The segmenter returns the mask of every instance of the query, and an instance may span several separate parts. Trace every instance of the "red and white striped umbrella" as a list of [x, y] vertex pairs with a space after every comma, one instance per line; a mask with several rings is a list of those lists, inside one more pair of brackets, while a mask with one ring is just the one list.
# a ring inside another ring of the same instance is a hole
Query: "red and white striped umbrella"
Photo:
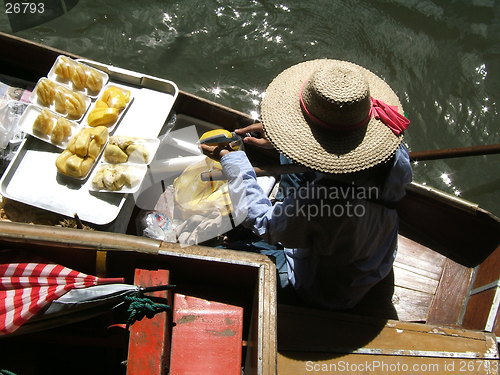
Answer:
[[[12, 255], [11, 251], [0, 252], [0, 335], [13, 332], [51, 302], [73, 289], [78, 289], [98, 285], [124, 282], [123, 278], [100, 278], [82, 273], [57, 264], [46, 262], [34, 261], [32, 256], [30, 260], [5, 262], [8, 255]], [[17, 253], [18, 259], [21, 254]]]

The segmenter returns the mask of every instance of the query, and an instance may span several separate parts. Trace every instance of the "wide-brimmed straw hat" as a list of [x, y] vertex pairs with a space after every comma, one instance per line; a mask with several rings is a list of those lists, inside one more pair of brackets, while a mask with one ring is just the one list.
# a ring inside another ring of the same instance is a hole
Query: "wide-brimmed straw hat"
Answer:
[[403, 109], [397, 96], [391, 88], [379, 77], [365, 68], [349, 62], [329, 59], [318, 59], [297, 64], [280, 73], [268, 86], [261, 104], [261, 114], [265, 135], [278, 150], [294, 161], [311, 169], [327, 173], [349, 173], [363, 170], [379, 164], [387, 160], [393, 155], [403, 139], [402, 133], [408, 126], [409, 122], [403, 115]]

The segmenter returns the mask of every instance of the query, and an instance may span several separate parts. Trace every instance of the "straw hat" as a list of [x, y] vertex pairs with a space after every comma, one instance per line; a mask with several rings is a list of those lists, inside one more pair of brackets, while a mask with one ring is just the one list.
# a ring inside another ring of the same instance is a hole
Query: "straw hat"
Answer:
[[[409, 121], [401, 115], [403, 111], [399, 99], [392, 89], [380, 78], [368, 70], [350, 62], [327, 59], [318, 59], [297, 64], [280, 73], [269, 85], [261, 104], [261, 112], [263, 125], [266, 136], [278, 150], [294, 161], [312, 169], [327, 173], [349, 173], [363, 170], [384, 162], [393, 155], [403, 139], [402, 131], [408, 126]], [[404, 124], [394, 126], [394, 122]]]

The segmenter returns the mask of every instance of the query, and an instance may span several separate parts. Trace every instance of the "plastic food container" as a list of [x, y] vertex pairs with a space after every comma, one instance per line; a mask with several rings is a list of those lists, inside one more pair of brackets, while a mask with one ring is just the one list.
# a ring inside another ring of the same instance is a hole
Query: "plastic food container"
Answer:
[[[49, 79], [58, 83], [74, 91], [82, 93], [95, 99], [108, 82], [110, 77], [104, 72], [72, 59], [66, 56], [60, 55], [55, 62], [47, 75]], [[73, 77], [77, 74], [76, 70], [77, 68], [79, 73], [84, 73], [86, 82], [79, 81], [77, 77]]]
[[[98, 163], [107, 144], [109, 140], [109, 133], [106, 133], [106, 138], [102, 144], [100, 148], [98, 153], [95, 158], [91, 158], [86, 155], [86, 159], [93, 159], [88, 163], [92, 163], [85, 174], [81, 176], [76, 176], [69, 174], [63, 173], [58, 167], [58, 174], [63, 176], [66, 178], [74, 179], [83, 181], [88, 178], [94, 168]], [[87, 132], [92, 129], [87, 128], [83, 128], [74, 136], [77, 137], [83, 132]], [[61, 156], [65, 153], [70, 152], [68, 149], [71, 143], [71, 139], [65, 150], [58, 156]], [[59, 157], [56, 160], [56, 168], [58, 163]], [[90, 137], [90, 142], [94, 138]], [[89, 148], [87, 144], [87, 149]]]
[[135, 193], [139, 188], [147, 172], [147, 166], [143, 165], [123, 164], [116, 164], [100, 163], [95, 169], [88, 182], [90, 191], [100, 192], [123, 193]]
[[[131, 91], [127, 88], [123, 86], [115, 84], [109, 84], [104, 87], [96, 101], [91, 104], [90, 108], [81, 122], [86, 126], [93, 127], [92, 122], [92, 118], [95, 113], [101, 109], [105, 112], [111, 108], [107, 103], [103, 105], [103, 97], [108, 89], [118, 89], [124, 92], [128, 92], [129, 96], [128, 100], [123, 108], [118, 108], [116, 119], [112, 121], [104, 123], [99, 123], [99, 125], [106, 126], [111, 133], [119, 123], [127, 111], [133, 101], [133, 97]], [[99, 106], [103, 106], [100, 109]]]
[[[70, 134], [62, 138], [62, 142], [55, 142], [53, 136], [53, 128], [59, 118], [65, 118], [51, 111], [32, 104], [29, 104], [20, 119], [18, 125], [20, 130], [43, 141], [47, 142], [61, 149], [65, 149], [70, 139], [81, 129], [81, 125], [73, 121], [66, 120], [70, 127]], [[53, 119], [52, 124], [52, 129], [49, 134], [44, 134], [35, 130], [34, 125], [36, 120], [43, 110], [45, 110], [49, 112]]]
[[88, 109], [91, 102], [91, 98], [81, 93], [73, 91], [64, 86], [46, 78], [41, 78], [38, 82], [30, 96], [30, 101], [33, 103], [48, 109], [74, 121], [80, 121]]
[[119, 136], [111, 136], [110, 138], [103, 157], [104, 162], [115, 164], [130, 164], [149, 165], [154, 158], [160, 144], [160, 140], [156, 138], [152, 139], [134, 137], [130, 137], [121, 135]]

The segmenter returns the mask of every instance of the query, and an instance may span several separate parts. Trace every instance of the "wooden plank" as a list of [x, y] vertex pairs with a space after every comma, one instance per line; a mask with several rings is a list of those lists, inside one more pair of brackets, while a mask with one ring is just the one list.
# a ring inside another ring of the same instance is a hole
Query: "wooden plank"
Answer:
[[500, 222], [494, 216], [472, 204], [454, 198], [448, 195], [434, 191], [423, 185], [412, 184], [407, 187], [406, 196], [398, 205], [398, 212], [400, 219], [400, 233], [466, 266], [475, 267], [484, 261], [499, 244]]
[[406, 237], [399, 235], [398, 240], [398, 252], [394, 263], [395, 283], [393, 302], [400, 320], [409, 321], [425, 321], [428, 316], [430, 307], [439, 284], [446, 258], [442, 255]]
[[404, 321], [419, 321], [423, 322], [427, 320], [429, 307], [433, 298], [432, 294], [422, 292], [398, 286], [394, 287], [393, 304], [398, 314], [398, 319]]
[[496, 250], [480, 265], [479, 265], [476, 273], [474, 282], [473, 289], [492, 283], [500, 279], [500, 246], [498, 246]]
[[394, 263], [394, 266], [406, 271], [413, 273], [416, 275], [420, 276], [436, 281], [436, 285], [439, 280], [440, 276], [440, 275], [422, 268], [417, 265], [410, 265], [403, 263], [400, 262], [396, 260]]
[[481, 332], [471, 332], [461, 329], [456, 329], [424, 324], [403, 322], [370, 318], [327, 311], [279, 305], [278, 352], [298, 351], [309, 352], [375, 354], [402, 356], [410, 356], [464, 358], [498, 358], [498, 351], [492, 334]]
[[467, 296], [473, 272], [473, 269], [462, 265], [447, 258], [444, 268], [443, 273], [434, 297], [430, 306], [427, 321], [430, 324], [460, 324], [464, 306]]
[[397, 264], [394, 265], [395, 282], [395, 286], [397, 286], [429, 294], [434, 295], [438, 286], [438, 280], [433, 279], [426, 276], [424, 276], [406, 268], [402, 268]]
[[[135, 322], [130, 328], [127, 368], [127, 375], [163, 375], [167, 373], [170, 348], [169, 315], [167, 312], [160, 312], [150, 319], [145, 318], [140, 321]], [[135, 274], [134, 283], [143, 287], [151, 286], [164, 285], [169, 283], [169, 270], [156, 270], [136, 269]], [[167, 298], [167, 291], [158, 291], [160, 292], [149, 293], [148, 296]]]
[[493, 332], [499, 339], [500, 337], [500, 306], [497, 311], [496, 318], [494, 323]]
[[175, 325], [172, 330], [172, 341], [170, 375], [196, 375], [200, 374], [209, 375], [229, 374], [240, 375], [242, 364], [242, 342], [243, 308], [235, 306], [175, 293], [174, 298], [173, 320]]
[[422, 275], [430, 277], [436, 280], [440, 279], [446, 257], [404, 236], [400, 235], [398, 237], [398, 252], [395, 261], [402, 264], [405, 264], [415, 269], [425, 270]]
[[496, 288], [492, 288], [484, 291], [480, 293], [470, 296], [464, 316], [462, 324], [464, 328], [481, 330], [486, 329], [488, 319], [495, 295], [496, 295]]

